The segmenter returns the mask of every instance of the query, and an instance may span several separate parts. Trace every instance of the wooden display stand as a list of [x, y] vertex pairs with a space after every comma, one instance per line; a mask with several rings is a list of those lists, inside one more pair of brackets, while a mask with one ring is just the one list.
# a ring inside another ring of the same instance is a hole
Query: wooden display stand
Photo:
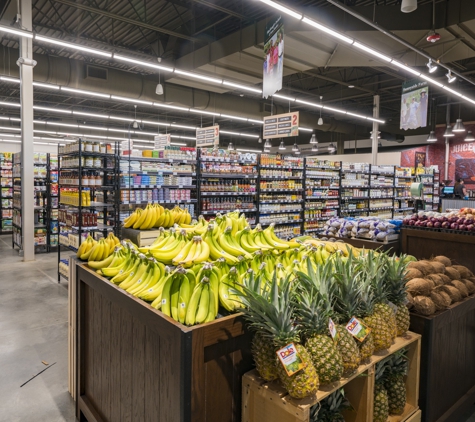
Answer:
[[422, 422], [452, 422], [457, 420], [475, 403], [475, 297], [473, 296], [455, 304], [447, 310], [432, 316], [427, 317], [411, 313], [411, 330], [422, 335], [422, 354], [423, 358], [421, 366], [421, 396], [420, 405], [422, 412]]
[[401, 231], [401, 249], [402, 253], [413, 255], [418, 259], [429, 259], [433, 256], [441, 255], [445, 255], [454, 260], [454, 263], [465, 266], [475, 273], [475, 265], [474, 252], [475, 236], [469, 233], [463, 234], [437, 231], [433, 231], [428, 229], [417, 229], [403, 228]]
[[373, 422], [373, 400], [375, 364], [391, 354], [403, 348], [408, 347], [409, 366], [406, 379], [407, 397], [407, 403], [402, 415], [389, 417], [388, 422], [420, 422], [420, 412], [418, 408], [421, 336], [410, 331], [403, 337], [398, 337], [390, 349], [376, 353], [367, 364], [362, 365], [350, 376], [319, 390], [316, 396], [299, 400], [291, 398], [278, 382], [267, 382], [260, 378], [256, 369], [244, 375], [242, 389], [243, 405], [243, 422], [309, 422], [311, 407], [325, 398], [338, 389], [344, 388], [346, 396], [355, 410], [344, 414], [345, 422]]
[[[374, 250], [385, 251], [390, 251], [396, 254], [400, 254], [400, 239], [392, 241], [386, 242], [382, 242], [371, 240], [359, 238], [347, 238], [333, 237], [335, 240], [340, 240], [353, 246], [358, 248], [362, 248]], [[330, 236], [320, 236], [322, 237], [333, 238]]]
[[80, 421], [97, 422], [139, 421], [188, 422], [237, 422], [241, 420], [241, 376], [254, 366], [250, 352], [250, 335], [245, 329], [242, 317], [238, 314], [220, 318], [212, 322], [191, 327], [187, 327], [175, 321], [101, 277], [84, 265], [77, 265], [76, 290], [77, 337], [76, 350], [76, 415]]

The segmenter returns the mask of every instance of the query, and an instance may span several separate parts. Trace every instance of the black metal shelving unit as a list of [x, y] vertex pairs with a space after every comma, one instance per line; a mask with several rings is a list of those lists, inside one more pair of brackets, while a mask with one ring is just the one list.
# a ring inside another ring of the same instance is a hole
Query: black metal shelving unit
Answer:
[[[67, 271], [60, 271], [60, 265], [68, 265], [67, 260], [61, 260], [61, 249], [65, 248], [71, 251], [75, 252], [84, 239], [90, 233], [96, 237], [100, 234], [105, 237], [112, 230], [117, 236], [119, 232], [118, 210], [119, 206], [119, 166], [118, 145], [114, 144], [114, 148], [107, 148], [101, 152], [101, 147], [105, 145], [104, 141], [79, 138], [74, 142], [58, 148], [58, 218], [59, 222], [58, 273], [58, 284], [62, 277], [67, 279], [66, 275]], [[70, 223], [68, 213], [76, 219], [77, 225]]]
[[[369, 201], [370, 203], [369, 193], [370, 165], [365, 163], [346, 163], [342, 162], [341, 168], [340, 191], [340, 217], [354, 217], [367, 216], [369, 211]], [[355, 177], [355, 179], [343, 177], [349, 174], [355, 174], [363, 177]], [[345, 183], [344, 180], [354, 180], [354, 183]], [[364, 180], [366, 183], [355, 183], [360, 180]], [[352, 189], [352, 194], [350, 195], [345, 193]], [[355, 207], [353, 207], [354, 201], [356, 201]], [[359, 194], [363, 192], [363, 196]], [[362, 207], [359, 205], [365, 205]]]
[[415, 180], [415, 176], [411, 174], [411, 168], [396, 167], [395, 171], [394, 192], [394, 204], [393, 217], [402, 217], [407, 215], [414, 211], [414, 205], [412, 196], [410, 192], [411, 183]]
[[394, 199], [395, 193], [395, 166], [379, 165], [370, 165], [369, 192], [369, 196], [368, 215], [380, 218], [393, 218]]
[[0, 154], [0, 234], [12, 234], [13, 200], [13, 153], [5, 152]]

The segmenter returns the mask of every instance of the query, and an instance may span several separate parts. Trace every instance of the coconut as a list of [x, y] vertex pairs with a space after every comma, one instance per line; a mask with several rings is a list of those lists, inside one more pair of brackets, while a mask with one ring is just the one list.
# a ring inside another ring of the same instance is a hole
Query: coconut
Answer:
[[469, 294], [470, 295], [472, 295], [474, 292], [475, 294], [475, 284], [471, 281], [467, 279], [462, 279], [461, 282], [463, 282], [465, 285]]
[[417, 296], [415, 297], [414, 298], [414, 308], [417, 313], [428, 316], [434, 314], [436, 311], [436, 307], [434, 303], [431, 298], [424, 296]]
[[472, 272], [466, 267], [461, 265], [455, 265], [451, 267], [454, 268], [460, 273], [460, 274], [462, 278], [467, 278], [472, 277], [474, 276]]
[[451, 301], [450, 299], [446, 293], [444, 297], [442, 294], [443, 292], [432, 291], [430, 297], [433, 302], [434, 302], [436, 309], [436, 310], [440, 311], [441, 310], [445, 310], [449, 305], [450, 307]]
[[438, 274], [440, 279], [442, 280], [443, 284], [450, 284], [451, 278], [444, 274]]
[[408, 269], [408, 270], [405, 277], [406, 280], [410, 280], [416, 278], [423, 278], [423, 276], [422, 272], [415, 268], [410, 268], [412, 269]]
[[434, 267], [430, 261], [426, 260], [422, 260], [418, 262], [425, 267], [425, 274], [432, 274], [437, 272], [435, 267]]
[[437, 256], [433, 258], [433, 261], [439, 262], [443, 264], [444, 264], [445, 267], [449, 267], [452, 265], [451, 261], [448, 257], [442, 256]]
[[462, 295], [460, 291], [455, 287], [451, 285], [443, 285], [445, 286], [440, 286], [440, 290], [441, 289], [449, 295], [452, 302], [453, 303], [458, 302], [462, 300]]
[[426, 279], [432, 280], [433, 281], [435, 286], [439, 286], [444, 284], [444, 282], [441, 278], [439, 274], [430, 274], [426, 276]]
[[447, 306], [450, 306], [452, 302], [451, 298], [450, 297], [446, 292], [441, 290], [442, 291], [438, 291], [438, 293], [444, 300], [447, 304]]
[[447, 267], [449, 268], [446, 268], [445, 273], [451, 280], [459, 280], [462, 278], [459, 272], [455, 269], [451, 267]]
[[408, 309], [409, 309], [413, 308], [414, 304], [414, 300], [411, 294], [407, 292], [406, 293], [407, 301], [407, 305], [406, 305]]
[[440, 262], [436, 261], [431, 261], [431, 264], [435, 271], [435, 273], [439, 273], [444, 274], [445, 270], [445, 265]]
[[462, 295], [463, 298], [467, 297], [469, 294], [467, 288], [464, 283], [463, 283], [459, 280], [452, 280], [451, 285], [452, 285], [458, 289]]
[[407, 265], [408, 270], [409, 269], [416, 269], [420, 271], [423, 275], [429, 274], [433, 271], [434, 273], [433, 268], [430, 264], [428, 266], [428, 261], [415, 261], [411, 262]]
[[435, 286], [433, 281], [431, 280], [420, 278], [409, 280], [406, 284], [407, 291], [413, 296], [422, 295], [426, 296], [430, 294], [430, 292]]

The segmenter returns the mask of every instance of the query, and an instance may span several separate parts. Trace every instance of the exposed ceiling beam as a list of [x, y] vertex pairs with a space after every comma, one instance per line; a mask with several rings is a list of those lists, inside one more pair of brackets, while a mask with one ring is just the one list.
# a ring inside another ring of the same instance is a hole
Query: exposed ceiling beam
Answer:
[[95, 14], [97, 14], [133, 25], [139, 27], [166, 34], [172, 36], [190, 41], [197, 42], [201, 42], [200, 39], [183, 34], [170, 30], [132, 19], [96, 8], [68, 0], [52, 0], [81, 10], [85, 10]]
[[208, 1], [204, 0], [191, 0], [194, 2], [208, 7], [222, 12], [227, 14], [238, 18], [244, 20], [249, 20], [249, 17], [233, 11], [229, 9], [222, 7]]

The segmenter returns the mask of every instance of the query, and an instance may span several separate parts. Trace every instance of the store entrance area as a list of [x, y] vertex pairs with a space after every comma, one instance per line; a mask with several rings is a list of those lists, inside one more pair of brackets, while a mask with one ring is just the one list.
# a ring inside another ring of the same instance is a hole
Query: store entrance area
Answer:
[[[11, 247], [11, 235], [0, 236], [0, 334], [0, 421], [17, 422], [42, 421], [54, 422], [75, 421], [74, 403], [68, 391], [68, 353], [67, 330], [68, 322], [67, 283], [57, 284], [57, 254], [43, 254], [38, 256], [36, 261], [25, 263]], [[44, 369], [45, 371], [20, 388], [20, 386]]]

